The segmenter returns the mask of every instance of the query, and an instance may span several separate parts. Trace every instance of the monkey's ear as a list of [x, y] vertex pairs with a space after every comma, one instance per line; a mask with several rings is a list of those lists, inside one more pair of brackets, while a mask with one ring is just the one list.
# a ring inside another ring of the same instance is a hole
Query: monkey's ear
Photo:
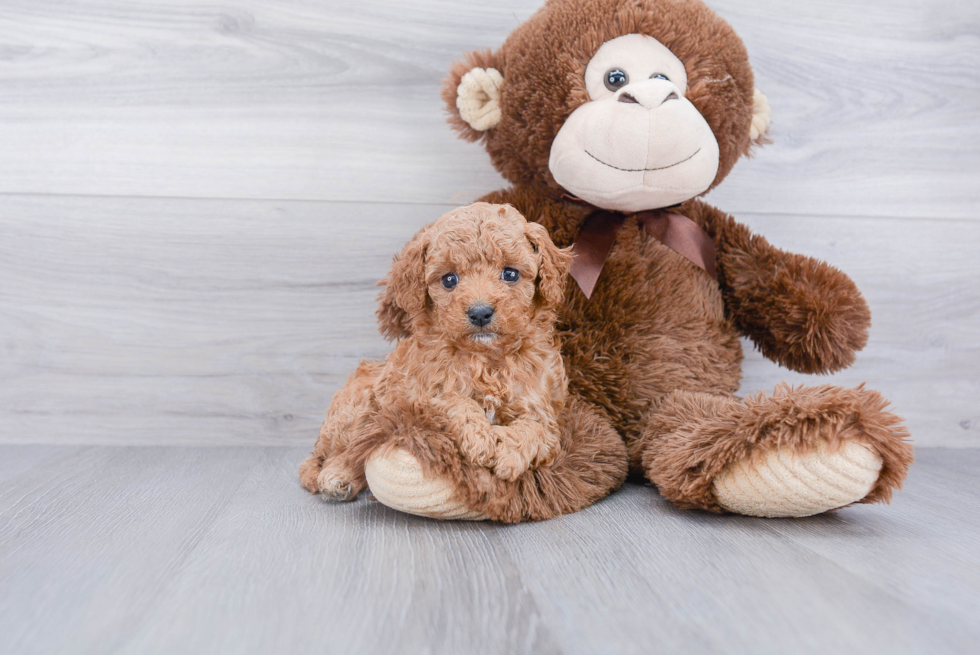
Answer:
[[469, 52], [463, 60], [455, 62], [443, 84], [442, 95], [450, 115], [449, 122], [460, 134], [464, 139], [471, 141], [478, 140], [499, 123], [501, 117], [500, 100], [504, 79], [495, 55], [490, 50]]
[[754, 144], [761, 144], [765, 142], [764, 138], [771, 121], [771, 109], [767, 97], [755, 88], [753, 98], [753, 111], [750, 130], [750, 141]]
[[561, 249], [554, 245], [546, 229], [538, 223], [528, 222], [524, 232], [540, 260], [538, 275], [536, 282], [537, 290], [543, 305], [552, 310], [556, 309], [563, 300], [565, 284], [572, 258], [571, 248]]
[[378, 295], [379, 306], [376, 313], [382, 335], [389, 340], [410, 336], [413, 319], [426, 309], [427, 291], [424, 260], [426, 247], [428, 242], [428, 225], [412, 238], [395, 258], [388, 276], [379, 282], [379, 286], [384, 286], [384, 290]]

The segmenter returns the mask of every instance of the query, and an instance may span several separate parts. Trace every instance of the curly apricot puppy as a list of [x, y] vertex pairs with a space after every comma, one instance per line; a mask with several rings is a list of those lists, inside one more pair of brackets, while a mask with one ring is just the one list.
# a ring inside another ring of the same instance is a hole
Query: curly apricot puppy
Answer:
[[561, 448], [559, 417], [566, 401], [567, 381], [554, 329], [555, 308], [561, 301], [571, 254], [554, 246], [542, 225], [528, 222], [511, 206], [479, 203], [451, 211], [418, 233], [395, 260], [383, 296], [405, 312], [409, 336], [402, 338], [384, 362], [364, 362], [333, 399], [313, 453], [299, 469], [304, 487], [331, 500], [353, 500], [365, 486], [364, 460], [390, 436], [412, 429], [450, 436], [463, 457], [506, 481], [515, 481], [529, 470], [550, 464]]

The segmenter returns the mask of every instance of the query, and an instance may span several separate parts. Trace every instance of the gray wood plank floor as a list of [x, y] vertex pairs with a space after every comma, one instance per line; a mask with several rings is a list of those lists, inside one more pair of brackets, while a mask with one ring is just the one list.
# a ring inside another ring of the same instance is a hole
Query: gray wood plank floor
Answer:
[[650, 653], [975, 653], [980, 639], [980, 487], [978, 450], [921, 449], [904, 490], [890, 506], [853, 506], [825, 516], [798, 520], [764, 520], [675, 510], [649, 488], [632, 484], [586, 511], [538, 524], [440, 523], [397, 513], [365, 498], [346, 505], [327, 505], [298, 487], [295, 469], [305, 451], [282, 447], [218, 448], [0, 446], [0, 653]]

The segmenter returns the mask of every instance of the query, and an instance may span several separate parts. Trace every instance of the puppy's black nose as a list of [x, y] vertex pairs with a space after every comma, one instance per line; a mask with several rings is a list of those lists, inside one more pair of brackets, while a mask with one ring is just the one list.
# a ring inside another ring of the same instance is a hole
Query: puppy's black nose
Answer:
[[470, 323], [477, 327], [483, 327], [491, 322], [494, 312], [494, 307], [484, 303], [480, 303], [470, 307], [467, 312]]

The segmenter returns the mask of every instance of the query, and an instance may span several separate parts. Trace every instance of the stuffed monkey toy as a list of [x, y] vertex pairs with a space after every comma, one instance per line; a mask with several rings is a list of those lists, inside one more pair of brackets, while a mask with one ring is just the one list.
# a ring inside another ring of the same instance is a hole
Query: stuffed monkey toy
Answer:
[[[588, 459], [606, 463], [625, 451], [630, 472], [651, 482], [665, 498], [682, 507], [769, 517], [814, 515], [850, 504], [887, 501], [902, 482], [913, 457], [906, 430], [879, 393], [866, 388], [776, 386], [774, 392], [737, 397], [742, 357], [739, 335], [748, 337], [768, 359], [802, 373], [830, 373], [850, 365], [866, 342], [871, 312], [854, 283], [842, 272], [821, 261], [778, 249], [699, 197], [721, 183], [740, 157], [765, 141], [771, 113], [765, 97], [756, 89], [746, 50], [730, 26], [698, 0], [550, 0], [495, 51], [476, 51], [453, 65], [443, 91], [453, 126], [464, 139], [480, 142], [511, 187], [483, 197], [486, 202], [509, 204], [546, 229], [558, 247], [574, 246], [573, 277], [560, 308], [559, 331], [572, 399], [567, 424], [587, 425], [579, 451], [587, 454], [562, 470], [528, 471], [520, 481], [503, 482], [486, 473], [464, 485], [459, 479], [460, 461], [432, 461], [422, 450], [389, 449], [368, 460], [367, 481], [379, 500], [395, 508], [431, 516], [507, 520], [540, 519], [584, 503], [567, 501], [569, 495], [594, 500], [614, 490], [620, 476], [590, 474]], [[391, 297], [378, 313], [387, 336], [403, 336], [411, 328], [404, 311]], [[589, 435], [616, 432], [625, 450]]]

